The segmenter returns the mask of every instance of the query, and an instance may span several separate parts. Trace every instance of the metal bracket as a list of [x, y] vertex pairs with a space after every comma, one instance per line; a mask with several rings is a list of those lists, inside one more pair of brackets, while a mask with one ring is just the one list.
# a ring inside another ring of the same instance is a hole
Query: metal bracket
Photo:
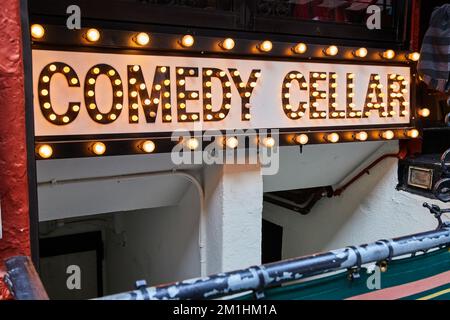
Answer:
[[360, 278], [360, 268], [356, 267], [353, 267], [348, 269], [348, 280], [352, 281]]
[[442, 172], [441, 179], [437, 181], [434, 187], [433, 192], [436, 198], [440, 200], [445, 203], [450, 202], [450, 167], [447, 165], [450, 161], [450, 148], [442, 154], [440, 161]]
[[140, 290], [143, 298], [143, 300], [149, 300], [149, 297], [147, 289], [146, 291], [147, 285], [147, 284], [146, 280], [138, 280], [135, 282], [135, 286], [136, 290]]
[[360, 253], [357, 247], [353, 246], [349, 246], [348, 248], [354, 251], [356, 255], [357, 260], [356, 262], [356, 266], [348, 269], [348, 279], [351, 280], [355, 280], [360, 278], [360, 273], [362, 262], [361, 254]]
[[434, 215], [434, 217], [438, 220], [438, 224], [437, 229], [441, 229], [444, 225], [444, 224], [441, 217], [443, 213], [450, 213], [450, 208], [448, 209], [441, 209], [439, 206], [432, 204], [431, 205], [426, 202], [424, 204], [423, 202], [423, 207], [425, 207], [429, 209], [430, 213]]
[[376, 264], [378, 268], [379, 268], [381, 272], [386, 272], [388, 268], [388, 260], [383, 260], [376, 263]]
[[258, 277], [259, 281], [259, 285], [258, 286], [254, 291], [254, 295], [256, 300], [264, 299], [265, 297], [264, 289], [266, 285], [265, 279], [264, 275], [260, 266], [253, 266], [252, 269], [254, 269], [255, 272]]

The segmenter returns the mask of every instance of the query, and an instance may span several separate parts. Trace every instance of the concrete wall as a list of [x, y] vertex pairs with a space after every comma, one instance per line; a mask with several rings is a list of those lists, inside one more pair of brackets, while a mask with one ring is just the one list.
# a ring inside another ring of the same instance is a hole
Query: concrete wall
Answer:
[[[367, 174], [350, 187], [339, 197], [321, 199], [315, 206], [309, 214], [305, 216], [269, 203], [264, 202], [263, 218], [284, 227], [282, 257], [287, 258], [294, 257], [342, 247], [374, 241], [383, 238], [395, 237], [428, 230], [435, 228], [437, 224], [434, 218], [426, 209], [422, 208], [422, 203], [428, 199], [404, 192], [396, 191], [395, 187], [397, 183], [397, 160], [392, 157], [380, 163]], [[350, 176], [383, 154], [397, 152], [398, 148], [398, 142], [387, 142], [356, 168], [346, 174]], [[326, 152], [321, 156], [326, 157]], [[430, 201], [437, 204], [437, 201]]]
[[204, 169], [205, 198], [207, 217], [206, 233], [207, 237], [207, 274], [215, 273], [243, 268], [251, 265], [260, 264], [261, 260], [261, 234], [263, 183], [260, 165], [225, 165], [223, 166], [209, 166]]

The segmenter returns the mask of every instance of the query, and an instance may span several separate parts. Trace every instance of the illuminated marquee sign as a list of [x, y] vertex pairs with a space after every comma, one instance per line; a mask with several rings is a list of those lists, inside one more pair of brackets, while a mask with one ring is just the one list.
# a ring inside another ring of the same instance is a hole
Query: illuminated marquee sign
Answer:
[[172, 132], [179, 129], [191, 130], [278, 129], [282, 132], [302, 132], [350, 129], [354, 131], [382, 128], [408, 128], [411, 122], [411, 71], [409, 66], [383, 64], [289, 61], [171, 56], [33, 50], [33, 71], [35, 135], [38, 141], [76, 140], [85, 137], [169, 137]]

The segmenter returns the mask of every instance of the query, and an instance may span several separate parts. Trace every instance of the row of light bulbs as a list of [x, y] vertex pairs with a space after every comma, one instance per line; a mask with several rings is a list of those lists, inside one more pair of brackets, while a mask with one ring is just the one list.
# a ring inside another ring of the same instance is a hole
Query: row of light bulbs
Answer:
[[[89, 151], [95, 155], [103, 155], [106, 151], [106, 145], [102, 142], [98, 141], [90, 144]], [[43, 159], [51, 158], [53, 154], [53, 148], [47, 144], [43, 144], [38, 147], [38, 154]], [[151, 140], [146, 140], [139, 144], [138, 148], [145, 153], [153, 153], [156, 147], [155, 143]], [[323, 137], [326, 142], [332, 143], [336, 143], [340, 141], [340, 137], [339, 133], [333, 132], [331, 133], [326, 133]], [[294, 142], [300, 145], [306, 145], [309, 141], [309, 136], [306, 134], [299, 134], [294, 137]], [[226, 146], [231, 149], [236, 149], [239, 143], [237, 137], [229, 137], [224, 140]], [[197, 150], [200, 144], [197, 138], [188, 138], [185, 145], [191, 150]], [[356, 141], [366, 141], [370, 135], [365, 131], [355, 132], [352, 138]], [[267, 148], [271, 148], [275, 146], [276, 142], [273, 137], [266, 137], [261, 140], [262, 145]], [[390, 140], [395, 137], [395, 133], [391, 130], [380, 131], [380, 137], [386, 140]], [[405, 130], [404, 136], [411, 138], [416, 138], [420, 135], [417, 129]]]
[[[135, 34], [132, 38], [133, 42], [140, 46], [147, 46], [150, 42], [150, 37], [148, 33], [142, 32]], [[94, 28], [89, 28], [84, 35], [84, 38], [88, 41], [92, 43], [98, 42], [101, 37], [100, 31]], [[39, 39], [43, 38], [45, 34], [45, 30], [43, 26], [39, 24], [33, 24], [31, 27], [31, 34], [34, 39]], [[178, 40], [179, 45], [185, 48], [189, 48], [193, 46], [195, 42], [194, 36], [188, 34], [181, 37], [179, 41]], [[272, 42], [268, 40], [264, 40], [255, 47], [261, 52], [269, 52], [272, 50], [273, 46]], [[233, 49], [235, 45], [235, 41], [231, 38], [226, 38], [218, 44], [222, 49], [227, 51]], [[323, 50], [324, 54], [328, 56], [336, 56], [340, 49], [335, 45], [331, 45]], [[292, 49], [293, 52], [297, 54], [304, 54], [307, 50], [307, 45], [304, 43], [297, 43]], [[352, 52], [354, 56], [359, 58], [363, 58], [367, 56], [368, 52], [366, 48], [362, 47]], [[396, 55], [394, 50], [390, 49], [380, 53], [381, 57], [388, 60], [393, 59]], [[413, 52], [406, 55], [407, 58], [412, 61], [418, 61], [420, 57], [419, 52]]]

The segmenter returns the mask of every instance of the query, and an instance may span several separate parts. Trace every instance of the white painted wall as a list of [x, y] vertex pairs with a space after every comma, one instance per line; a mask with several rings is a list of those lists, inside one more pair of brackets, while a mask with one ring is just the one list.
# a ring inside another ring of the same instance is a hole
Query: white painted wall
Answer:
[[276, 191], [307, 188], [337, 184], [352, 170], [382, 146], [384, 142], [366, 142], [362, 143], [321, 144], [317, 145], [307, 145], [303, 146], [303, 152], [300, 154], [300, 147], [280, 147], [279, 170], [277, 174], [264, 176], [264, 192]]
[[[124, 156], [72, 159], [65, 159], [37, 161], [38, 198], [39, 214], [39, 220], [44, 221], [113, 212], [177, 205], [189, 186], [189, 182], [179, 177], [163, 176], [127, 179], [117, 179], [106, 181], [98, 181], [64, 184], [57, 183], [69, 179], [89, 178], [173, 170], [195, 170], [201, 166], [177, 166], [172, 163], [169, 154], [154, 154], [149, 155]], [[39, 185], [40, 182], [55, 181], [55, 185]]]
[[206, 197], [205, 204], [207, 215], [207, 273], [209, 274], [238, 269], [261, 263], [261, 233], [263, 185], [260, 165], [217, 165], [204, 167], [204, 180]]
[[[339, 197], [321, 199], [307, 216], [302, 215], [266, 202], [264, 203], [263, 218], [283, 226], [283, 258], [290, 258], [337, 248], [369, 242], [384, 238], [396, 237], [432, 229], [436, 227], [436, 220], [426, 209], [422, 208], [422, 202], [431, 200], [422, 197], [395, 190], [398, 179], [397, 174], [397, 159], [389, 158], [381, 163], [370, 171], [370, 175], [364, 175], [361, 179], [351, 186]], [[339, 172], [350, 176], [383, 154], [388, 153], [394, 153], [398, 151], [398, 142], [394, 141], [384, 144], [367, 159], [351, 172]], [[299, 165], [297, 178], [310, 177], [310, 173]], [[334, 167], [333, 158], [330, 158], [327, 165], [321, 165], [323, 169], [330, 167], [336, 170], [341, 170], [340, 166]], [[328, 151], [323, 151], [321, 156], [326, 159]], [[357, 144], [349, 144], [356, 148]], [[430, 201], [438, 205], [438, 201]]]
[[107, 233], [105, 253], [107, 286], [106, 290], [108, 294], [134, 289], [135, 280], [145, 279], [149, 285], [165, 283], [200, 276], [200, 261], [198, 239], [199, 203], [195, 188], [190, 187], [183, 197], [178, 206], [173, 206], [118, 213], [114, 215], [116, 232], [122, 235], [124, 242], [118, 241], [117, 234]]

